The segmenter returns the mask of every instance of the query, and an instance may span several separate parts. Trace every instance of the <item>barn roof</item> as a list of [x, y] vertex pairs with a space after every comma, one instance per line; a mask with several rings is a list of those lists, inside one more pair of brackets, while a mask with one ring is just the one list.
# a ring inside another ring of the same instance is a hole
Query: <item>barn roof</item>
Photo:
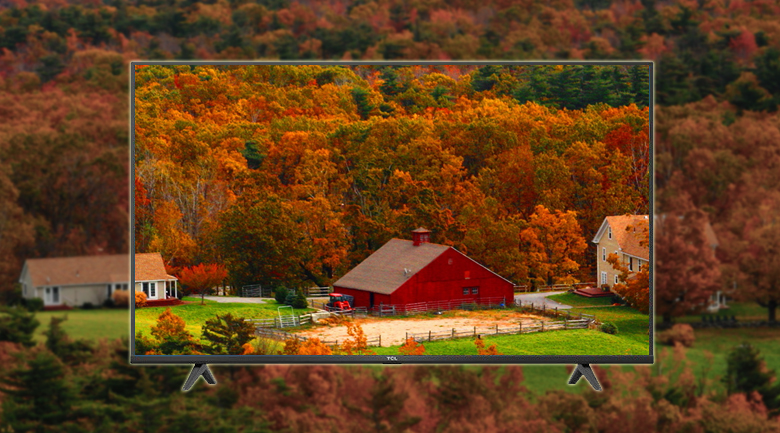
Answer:
[[165, 269], [164, 263], [160, 253], [156, 252], [157, 253], [145, 253], [135, 254], [135, 281], [175, 280], [176, 278], [169, 275]]
[[337, 287], [368, 291], [383, 294], [389, 294], [395, 291], [411, 277], [430, 263], [451, 247], [443, 245], [428, 243], [423, 243], [418, 246], [414, 246], [411, 240], [392, 239], [337, 281], [333, 285]]
[[130, 275], [129, 257], [126, 253], [117, 255], [81, 256], [70, 257], [48, 258], [27, 259], [25, 265], [30, 276], [34, 287], [102, 284], [113, 283], [127, 283]]

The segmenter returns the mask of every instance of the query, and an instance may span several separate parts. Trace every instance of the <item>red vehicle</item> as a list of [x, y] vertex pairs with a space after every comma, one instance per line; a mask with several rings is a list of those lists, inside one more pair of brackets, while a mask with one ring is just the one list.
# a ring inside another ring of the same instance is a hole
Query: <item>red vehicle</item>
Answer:
[[334, 312], [350, 312], [354, 310], [354, 297], [338, 293], [330, 293], [329, 296], [329, 301], [326, 305], [326, 310]]

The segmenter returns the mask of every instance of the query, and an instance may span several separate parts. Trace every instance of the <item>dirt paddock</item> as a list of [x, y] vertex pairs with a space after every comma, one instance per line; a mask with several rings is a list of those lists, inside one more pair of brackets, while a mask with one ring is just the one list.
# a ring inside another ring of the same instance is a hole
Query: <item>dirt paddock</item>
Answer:
[[[552, 320], [548, 318], [520, 313], [508, 313], [502, 310], [501, 314], [489, 314], [492, 312], [459, 312], [456, 317], [428, 317], [399, 319], [393, 318], [372, 318], [356, 319], [355, 322], [360, 324], [366, 336], [370, 339], [381, 335], [382, 347], [396, 346], [404, 344], [407, 333], [420, 333], [448, 331], [454, 329], [459, 332], [473, 331], [476, 326], [476, 334], [490, 334], [491, 328], [494, 330], [496, 326], [503, 329], [511, 327], [518, 327], [521, 322], [524, 326], [537, 325], [541, 322]], [[297, 332], [297, 334], [310, 338], [314, 337], [329, 341], [337, 340], [340, 342], [349, 338], [346, 325], [322, 325], [306, 331]]]

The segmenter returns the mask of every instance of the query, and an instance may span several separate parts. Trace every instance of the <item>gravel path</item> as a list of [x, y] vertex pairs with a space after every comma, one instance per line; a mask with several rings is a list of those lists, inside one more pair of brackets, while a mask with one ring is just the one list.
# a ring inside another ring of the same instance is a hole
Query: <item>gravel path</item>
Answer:
[[205, 300], [214, 301], [220, 303], [265, 303], [265, 301], [270, 299], [254, 297], [235, 297], [213, 296], [205, 296]]
[[526, 294], [515, 295], [515, 299], [522, 301], [523, 304], [528, 303], [533, 303], [535, 306], [545, 304], [547, 309], [553, 309], [557, 307], [559, 310], [572, 308], [572, 306], [559, 303], [555, 301], [548, 299], [547, 296], [558, 294], [566, 293], [566, 291], [556, 291], [552, 292], [538, 292]]

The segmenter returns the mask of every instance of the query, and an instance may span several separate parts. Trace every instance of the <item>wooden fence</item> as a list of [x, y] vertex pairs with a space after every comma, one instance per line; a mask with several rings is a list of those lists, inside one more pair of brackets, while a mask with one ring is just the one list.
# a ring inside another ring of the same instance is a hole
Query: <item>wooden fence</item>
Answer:
[[306, 297], [328, 297], [333, 290], [331, 287], [311, 287], [306, 289]]
[[506, 307], [506, 299], [502, 297], [488, 297], [476, 300], [472, 299], [460, 299], [441, 301], [412, 303], [404, 304], [380, 304], [369, 310], [369, 314], [382, 316], [405, 315], [409, 315], [452, 310], [456, 309], [471, 310], [501, 308]]
[[545, 316], [558, 318], [559, 317], [564, 317], [568, 320], [577, 319], [586, 319], [592, 321], [598, 321], [595, 315], [579, 313], [572, 315], [568, 309], [549, 308], [548, 309], [544, 303], [535, 303], [523, 302], [516, 299], [515, 306], [521, 310], [529, 311], [535, 314], [540, 314]]
[[461, 338], [475, 338], [482, 335], [498, 335], [521, 334], [558, 330], [579, 329], [586, 329], [592, 320], [586, 319], [576, 319], [551, 322], [546, 322], [542, 321], [533, 325], [524, 325], [520, 322], [518, 326], [506, 327], [501, 327], [497, 325], [490, 327], [482, 327], [464, 328], [458, 329], [454, 328], [444, 331], [429, 331], [426, 333], [406, 333], [406, 339], [412, 338], [419, 343], [423, 342]]
[[[535, 289], [536, 292], [562, 291], [566, 291], [588, 286], [595, 287], [597, 282], [589, 282], [570, 284], [545, 285], [541, 286], [536, 286]], [[531, 287], [527, 285], [515, 285], [514, 288], [515, 293], [526, 293], [531, 292]]]
[[[285, 341], [291, 339], [296, 339], [300, 341], [306, 341], [310, 338], [299, 335], [279, 330], [267, 328], [263, 328], [257, 327], [255, 333], [257, 337], [273, 339], [280, 341]], [[367, 347], [381, 347], [381, 335], [374, 337], [367, 337]], [[319, 340], [324, 344], [328, 346], [337, 347], [344, 343], [347, 339], [337, 340]]]
[[302, 325], [312, 323], [312, 314], [306, 314], [304, 315], [286, 316], [280, 317], [256, 319], [243, 319], [247, 322], [250, 322], [254, 324], [256, 328], [279, 328]]
[[242, 297], [260, 297], [267, 298], [271, 297], [272, 291], [272, 287], [265, 287], [265, 288], [258, 284], [254, 285], [247, 285], [242, 287], [240, 295]]

